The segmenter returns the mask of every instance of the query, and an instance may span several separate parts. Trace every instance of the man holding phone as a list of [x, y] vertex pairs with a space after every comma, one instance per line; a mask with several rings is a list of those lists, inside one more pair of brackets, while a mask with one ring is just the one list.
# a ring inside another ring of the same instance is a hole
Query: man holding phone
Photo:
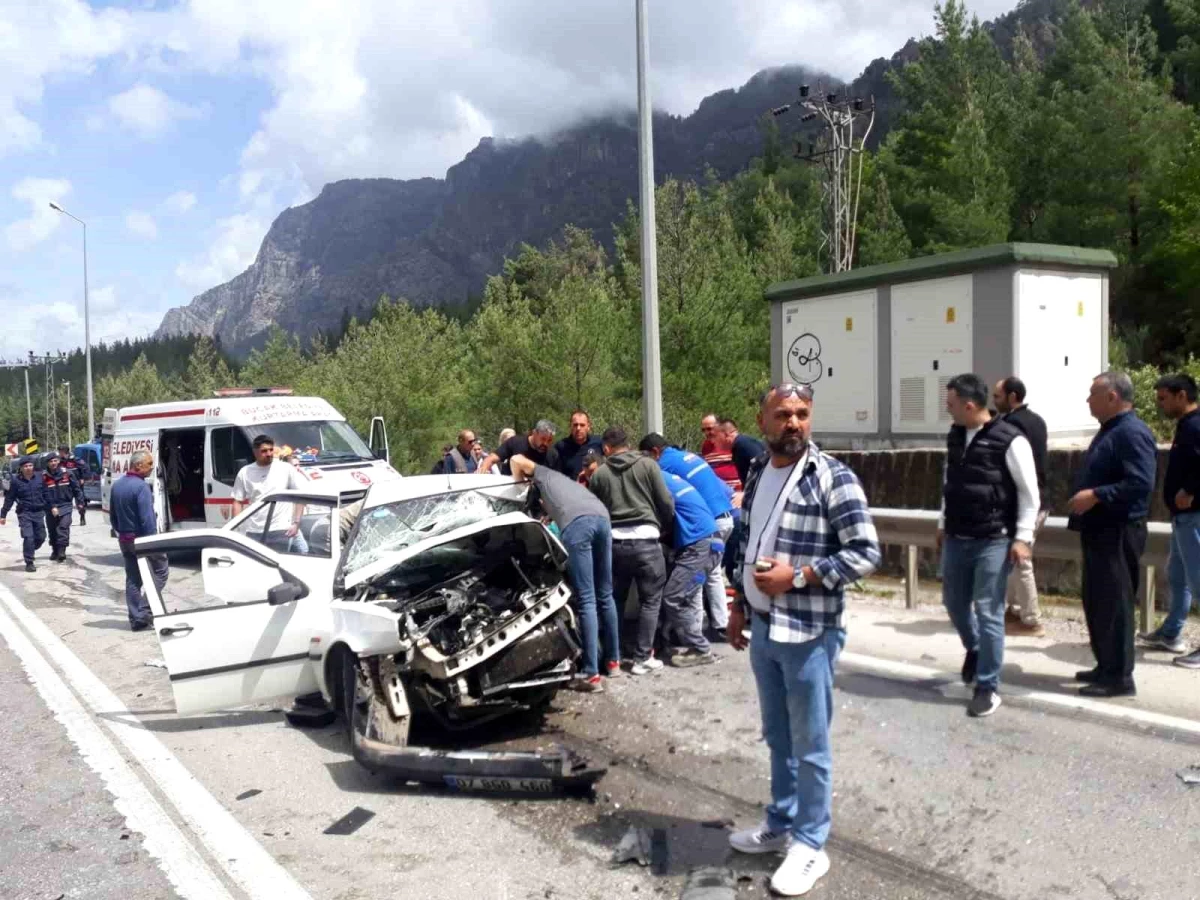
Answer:
[[882, 558], [863, 488], [852, 471], [811, 443], [813, 392], [810, 385], [783, 384], [770, 388], [761, 399], [757, 422], [770, 450], [751, 462], [746, 481], [734, 574], [736, 602], [730, 616], [727, 635], [732, 647], [746, 649], [745, 625], [751, 623], [750, 657], [758, 692], [764, 735], [771, 757], [771, 801], [762, 824], [730, 835], [732, 848], [745, 853], [787, 852], [784, 861], [772, 878], [771, 889], [788, 897], [806, 894], [829, 869], [829, 859], [823, 848], [830, 832], [832, 799], [830, 728], [834, 666], [844, 641], [844, 587], [872, 573]]

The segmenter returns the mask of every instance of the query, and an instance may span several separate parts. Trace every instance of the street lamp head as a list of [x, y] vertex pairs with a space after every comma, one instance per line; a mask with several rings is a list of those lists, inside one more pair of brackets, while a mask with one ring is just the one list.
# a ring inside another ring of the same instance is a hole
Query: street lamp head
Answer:
[[61, 213], [65, 211], [59, 206], [59, 205], [52, 201], [49, 204], [50, 208]]

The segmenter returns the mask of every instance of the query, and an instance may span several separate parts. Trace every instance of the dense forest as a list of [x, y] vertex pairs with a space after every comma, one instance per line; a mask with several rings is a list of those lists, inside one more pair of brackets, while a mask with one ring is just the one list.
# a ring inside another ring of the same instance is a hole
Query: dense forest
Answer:
[[[857, 265], [1013, 240], [1110, 248], [1121, 262], [1112, 280], [1113, 362], [1134, 371], [1142, 412], [1154, 421], [1151, 384], [1161, 368], [1200, 368], [1192, 359], [1200, 325], [1200, 0], [1028, 0], [1020, 29], [982, 27], [959, 0], [938, 5], [936, 35], [920, 43], [912, 60], [889, 74], [898, 102], [888, 134], [866, 159]], [[383, 297], [369, 322], [348, 321], [339, 334], [321, 336], [306, 346], [278, 331], [237, 370], [211, 341], [125, 343], [95, 352], [97, 419], [103, 407], [204, 394], [226, 383], [290, 385], [327, 398], [361, 428], [377, 413], [388, 420], [394, 461], [405, 471], [425, 471], [459, 427], [470, 426], [490, 440], [504, 426], [524, 427], [545, 415], [564, 425], [573, 407], [586, 406], [600, 424], [640, 422], [640, 271], [637, 210], [631, 202], [609, 254], [589, 232], [571, 228], [545, 247], [524, 246], [489, 283], [477, 307], [452, 316]], [[748, 420], [768, 370], [767, 284], [820, 272], [820, 188], [817, 171], [792, 157], [774, 122], [763, 119], [763, 155], [732, 180], [666, 181], [657, 191], [659, 290], [665, 414], [670, 438], [695, 442], [699, 415], [711, 409]], [[25, 399], [17, 371], [0, 383], [0, 424], [22, 428]], [[76, 437], [83, 421], [81, 355], [69, 363]], [[35, 430], [41, 420], [35, 395]]]

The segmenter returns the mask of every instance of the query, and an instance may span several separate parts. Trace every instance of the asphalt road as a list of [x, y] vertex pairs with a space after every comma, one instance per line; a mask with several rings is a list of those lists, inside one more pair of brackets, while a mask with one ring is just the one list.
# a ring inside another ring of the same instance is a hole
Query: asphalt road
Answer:
[[[35, 619], [10, 618], [30, 648], [50, 662], [88, 713], [64, 716], [64, 701], [15, 658], [9, 631], [0, 642], [0, 801], [0, 898], [203, 896], [193, 880], [179, 878], [171, 860], [192, 859], [231, 897], [269, 897], [286, 878], [313, 898], [577, 898], [678, 897], [687, 872], [696, 865], [731, 865], [740, 876], [738, 897], [764, 897], [774, 858], [736, 858], [726, 849], [727, 822], [753, 823], [767, 791], [766, 750], [759, 738], [753, 683], [746, 658], [723, 647], [720, 665], [613, 681], [603, 696], [560, 695], [546, 723], [518, 722], [476, 738], [484, 746], [531, 747], [564, 744], [610, 767], [594, 798], [534, 799], [459, 795], [371, 776], [353, 762], [337, 725], [313, 731], [293, 729], [272, 706], [186, 719], [174, 715], [166, 672], [145, 664], [159, 656], [155, 635], [127, 632], [117, 551], [98, 515], [76, 533], [71, 559], [61, 566], [44, 562], [34, 576], [21, 573], [16, 527], [0, 531], [0, 582]], [[991, 720], [969, 720], [961, 684], [891, 680], [842, 666], [836, 691], [833, 868], [811, 897], [871, 900], [1078, 898], [1082, 900], [1186, 900], [1200, 896], [1200, 789], [1187, 789], [1174, 773], [1200, 758], [1197, 738], [1057, 711], [1012, 697]], [[67, 730], [82, 719], [112, 745], [188, 846], [158, 848], [124, 818], [131, 808], [94, 769], [98, 753], [83, 751]], [[655, 842], [651, 866], [611, 865], [612, 852], [630, 826], [649, 828]], [[348, 836], [323, 832], [357, 807], [374, 814]], [[68, 650], [91, 674], [64, 664]], [[870, 655], [851, 633], [847, 649]]]

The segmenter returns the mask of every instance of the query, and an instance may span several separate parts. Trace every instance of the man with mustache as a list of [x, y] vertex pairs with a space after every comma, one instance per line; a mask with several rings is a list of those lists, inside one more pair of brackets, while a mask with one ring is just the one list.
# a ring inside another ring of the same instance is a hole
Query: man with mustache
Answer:
[[830, 861], [823, 848], [830, 832], [832, 799], [830, 731], [834, 666], [845, 640], [844, 588], [872, 572], [882, 559], [864, 491], [854, 472], [810, 442], [814, 393], [809, 385], [782, 384], [769, 389], [761, 400], [757, 421], [770, 449], [750, 463], [742, 507], [744, 527], [738, 542], [734, 572], [736, 599], [726, 636], [738, 651], [747, 646], [744, 628], [751, 620], [750, 660], [755, 677], [765, 738], [771, 757], [771, 800], [762, 824], [730, 835], [731, 846], [739, 852], [755, 854], [787, 850], [785, 860], [771, 879], [772, 890], [789, 897], [806, 894], [829, 869]]

